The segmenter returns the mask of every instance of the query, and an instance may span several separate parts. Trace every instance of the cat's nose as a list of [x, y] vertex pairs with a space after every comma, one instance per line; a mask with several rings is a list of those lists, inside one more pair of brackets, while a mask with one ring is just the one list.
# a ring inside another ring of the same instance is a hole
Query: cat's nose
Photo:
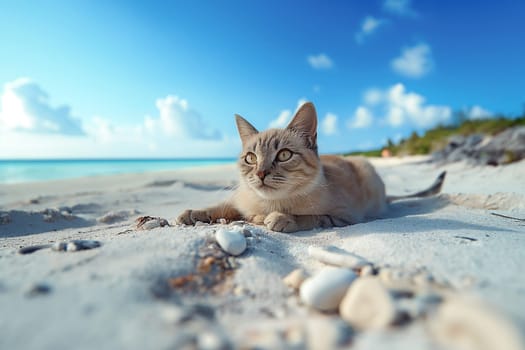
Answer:
[[265, 178], [268, 174], [268, 172], [264, 170], [258, 170], [256, 173], [257, 176], [262, 180], [266, 179]]

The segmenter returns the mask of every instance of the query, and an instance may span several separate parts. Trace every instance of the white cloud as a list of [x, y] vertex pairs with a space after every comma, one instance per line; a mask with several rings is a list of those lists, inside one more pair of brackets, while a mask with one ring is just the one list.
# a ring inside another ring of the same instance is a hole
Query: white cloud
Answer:
[[270, 128], [284, 128], [290, 122], [292, 115], [292, 111], [287, 109], [281, 111], [276, 119], [272, 120], [269, 125]]
[[364, 95], [364, 100], [366, 104], [371, 105], [375, 105], [381, 102], [383, 98], [383, 92], [379, 89], [373, 88], [368, 90], [367, 90]]
[[363, 128], [369, 127], [372, 123], [374, 118], [371, 112], [368, 108], [363, 106], [359, 106], [354, 113], [354, 116], [350, 119], [348, 123], [348, 127], [352, 129]]
[[387, 90], [385, 94], [386, 122], [392, 126], [396, 127], [408, 123], [412, 124], [416, 126], [425, 128], [433, 126], [440, 123], [444, 123], [449, 121], [452, 115], [452, 109], [447, 106], [425, 105], [425, 99], [423, 96], [413, 92], [407, 92], [403, 84], [398, 83]]
[[475, 105], [465, 110], [468, 119], [472, 120], [489, 118], [493, 116], [493, 113], [485, 109], [478, 105]]
[[209, 128], [203, 120], [199, 113], [189, 108], [187, 101], [171, 94], [163, 98], [157, 99], [156, 104], [159, 111], [159, 119], [146, 118], [145, 123], [146, 128], [155, 132], [161, 132], [168, 136], [190, 139], [219, 139], [222, 137], [219, 131]]
[[372, 34], [381, 26], [385, 23], [385, 21], [381, 19], [376, 18], [372, 16], [367, 16], [363, 21], [361, 24], [360, 30], [355, 34], [355, 39], [358, 43], [362, 43], [366, 37]]
[[56, 133], [72, 135], [79, 135], [83, 134], [80, 121], [72, 116], [69, 106], [64, 105], [56, 107], [51, 106], [49, 102], [49, 96], [39, 85], [26, 78], [20, 78], [5, 84], [0, 99], [0, 131], [20, 131], [38, 133]]
[[0, 158], [62, 158], [109, 157], [204, 157], [232, 156], [238, 152], [239, 142], [238, 137], [228, 138], [209, 126], [199, 113], [191, 109], [187, 101], [171, 94], [156, 101], [157, 115], [124, 124], [116, 124], [108, 118], [94, 116], [83, 120], [72, 118], [69, 107], [51, 107], [48, 101], [48, 96], [41, 87], [27, 79], [19, 79], [6, 84], [0, 98], [0, 139], [2, 146], [7, 145], [9, 147], [0, 147]]
[[333, 135], [337, 133], [337, 117], [335, 114], [331, 113], [327, 113], [324, 118], [321, 122], [321, 130], [323, 134], [328, 135]]
[[421, 78], [430, 72], [433, 68], [433, 63], [430, 46], [424, 43], [421, 43], [415, 46], [403, 49], [400, 56], [391, 61], [391, 66], [394, 71], [403, 76], [411, 78]]
[[411, 0], [385, 0], [383, 4], [383, 10], [387, 12], [395, 15], [413, 17], [417, 16], [417, 12], [411, 8]]
[[325, 54], [321, 53], [317, 55], [311, 55], [307, 57], [307, 60], [310, 65], [315, 69], [319, 69], [319, 70], [332, 68], [334, 64], [333, 63], [332, 59]]
[[350, 128], [356, 128], [369, 126], [373, 122], [372, 109], [378, 115], [384, 115], [382, 122], [393, 127], [398, 127], [409, 124], [416, 127], [427, 128], [440, 123], [445, 123], [450, 121], [452, 114], [452, 110], [449, 106], [431, 105], [427, 105], [424, 97], [414, 92], [407, 92], [404, 84], [398, 83], [385, 90], [373, 89], [367, 91], [364, 95], [364, 100], [365, 106], [358, 107], [353, 117], [348, 124]]
[[291, 120], [293, 116], [304, 103], [308, 102], [309, 101], [304, 98], [300, 98], [297, 102], [296, 108], [295, 111], [293, 111], [289, 109], [285, 109], [280, 112], [276, 119], [272, 120], [269, 124], [269, 128], [285, 128]]

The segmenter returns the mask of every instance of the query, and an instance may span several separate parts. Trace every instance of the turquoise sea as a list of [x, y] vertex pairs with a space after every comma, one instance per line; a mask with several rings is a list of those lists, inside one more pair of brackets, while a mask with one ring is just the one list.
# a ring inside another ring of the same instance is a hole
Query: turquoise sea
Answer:
[[139, 173], [153, 171], [171, 170], [185, 168], [233, 163], [236, 160], [231, 159], [96, 159], [82, 160], [78, 159], [58, 160], [0, 160], [0, 184], [40, 181], [102, 175], [125, 173]]

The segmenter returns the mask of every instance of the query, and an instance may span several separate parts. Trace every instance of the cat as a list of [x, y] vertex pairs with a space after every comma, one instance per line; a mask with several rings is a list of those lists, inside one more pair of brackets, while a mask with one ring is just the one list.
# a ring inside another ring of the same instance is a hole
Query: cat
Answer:
[[260, 132], [241, 116], [236, 115], [236, 122], [242, 145], [242, 152], [238, 161], [240, 172], [240, 183], [230, 199], [216, 206], [201, 210], [185, 210], [176, 221], [181, 224], [192, 225], [199, 221], [212, 223], [222, 218], [228, 221], [243, 220], [260, 225], [265, 225], [269, 230], [289, 233], [316, 228], [340, 227], [362, 222], [366, 220], [376, 218], [386, 212], [388, 203], [394, 200], [413, 197], [424, 197], [439, 193], [445, 177], [445, 171], [441, 174], [432, 186], [425, 190], [408, 196], [386, 196], [385, 185], [371, 164], [363, 157], [343, 157], [332, 155], [318, 155], [317, 138], [317, 117], [314, 105], [308, 101], [302, 105], [286, 128], [282, 129], [271, 129]]

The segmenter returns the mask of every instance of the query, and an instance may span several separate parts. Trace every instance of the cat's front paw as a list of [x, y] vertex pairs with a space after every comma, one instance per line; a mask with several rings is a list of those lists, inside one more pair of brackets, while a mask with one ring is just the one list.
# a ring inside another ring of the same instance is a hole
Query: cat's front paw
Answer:
[[264, 221], [266, 217], [265, 215], [254, 215], [247, 218], [247, 221], [257, 225], [261, 225], [266, 223]]
[[197, 221], [210, 223], [211, 222], [211, 218], [206, 210], [194, 210], [188, 209], [178, 216], [177, 221], [177, 223], [181, 224], [190, 225], [194, 225]]
[[284, 232], [288, 233], [298, 231], [298, 227], [295, 219], [293, 215], [290, 215], [274, 211], [265, 217], [264, 221], [264, 225], [265, 224], [267, 228], [273, 231]]

